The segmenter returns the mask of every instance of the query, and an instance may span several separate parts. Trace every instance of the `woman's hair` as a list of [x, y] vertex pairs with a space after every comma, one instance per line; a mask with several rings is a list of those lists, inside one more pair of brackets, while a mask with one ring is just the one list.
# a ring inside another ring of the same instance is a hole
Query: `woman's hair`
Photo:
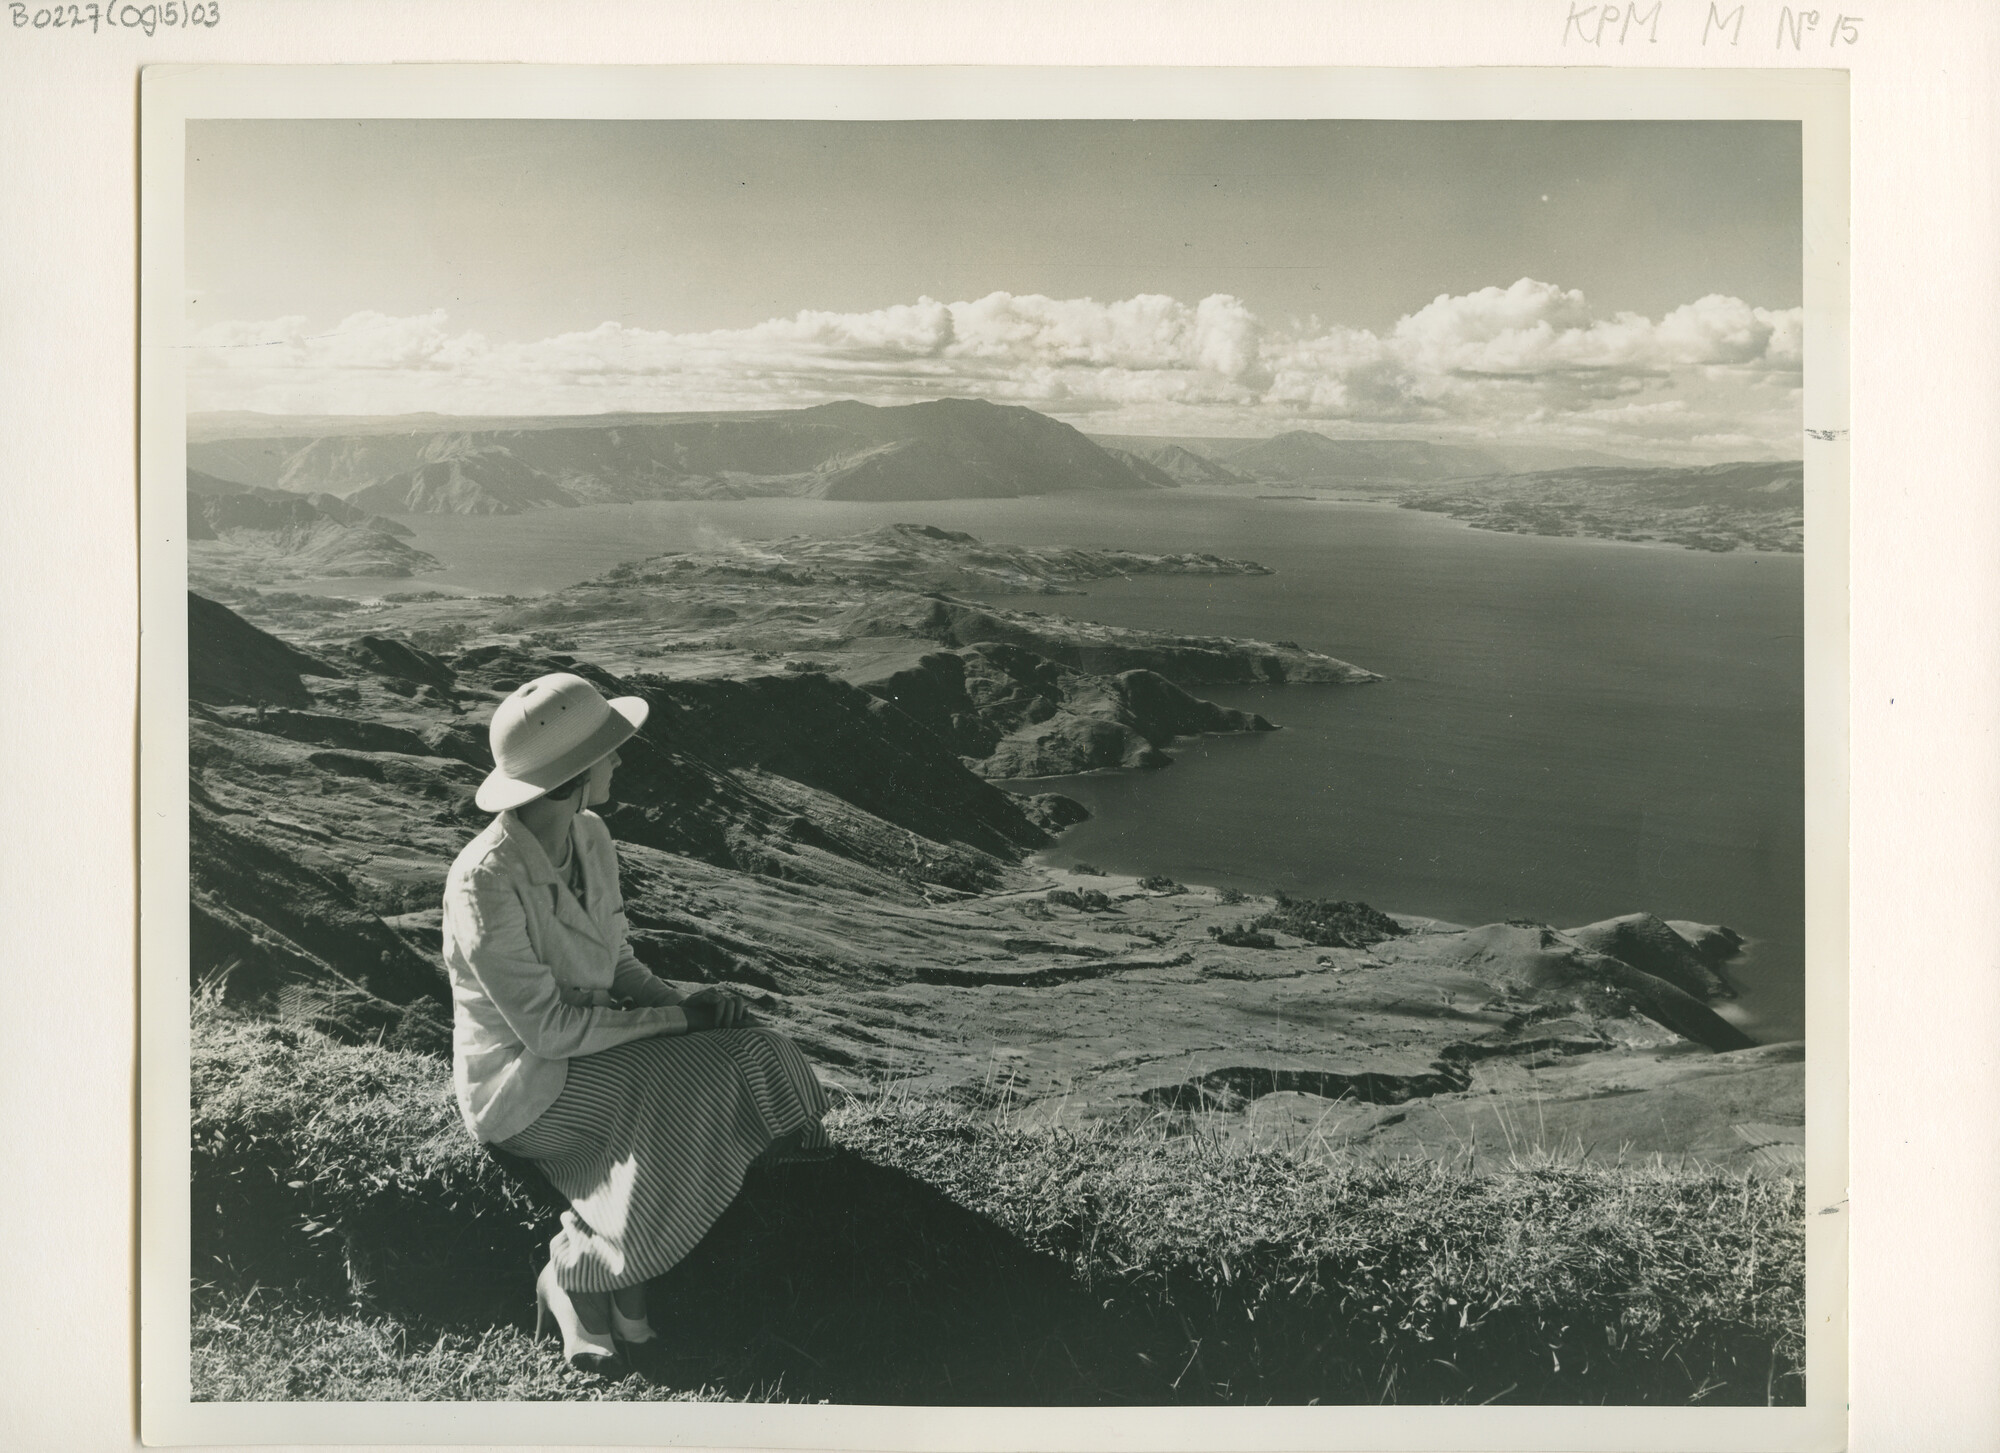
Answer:
[[591, 775], [591, 769], [588, 769], [549, 791], [545, 796], [550, 799], [566, 799], [573, 793], [585, 787]]

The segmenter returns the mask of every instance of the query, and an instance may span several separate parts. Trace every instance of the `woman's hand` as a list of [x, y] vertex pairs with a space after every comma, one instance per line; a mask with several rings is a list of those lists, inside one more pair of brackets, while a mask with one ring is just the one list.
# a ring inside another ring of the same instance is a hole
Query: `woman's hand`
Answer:
[[691, 1031], [732, 1028], [751, 1022], [749, 1007], [739, 998], [725, 989], [712, 987], [700, 991], [683, 1000], [679, 1006], [686, 1016]]

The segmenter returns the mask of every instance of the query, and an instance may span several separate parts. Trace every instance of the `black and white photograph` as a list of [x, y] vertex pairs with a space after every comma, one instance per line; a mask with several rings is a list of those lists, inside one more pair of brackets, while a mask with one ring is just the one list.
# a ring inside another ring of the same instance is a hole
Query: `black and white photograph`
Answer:
[[185, 828], [145, 844], [148, 1003], [185, 1057], [185, 1275], [186, 1398], [193, 1404], [672, 1403], [1022, 1409], [1795, 1409], [1842, 1385], [1846, 1349], [1807, 1316], [1838, 1304], [1843, 1265], [1809, 1258], [1809, 1171], [1840, 1185], [1842, 1118], [1814, 1119], [1843, 1086], [1841, 880], [1844, 807], [1816, 805], [1812, 654], [1844, 649], [1845, 477], [1815, 470], [1808, 374], [1845, 363], [1844, 311], [1811, 311], [1809, 276], [1841, 255], [1797, 111], [1352, 115], [1332, 86], [1316, 115], [797, 115], [189, 114], [165, 176], [180, 210], [172, 364], [148, 360], [146, 505], [177, 575], [151, 587], [184, 682], [149, 677], [146, 720], [186, 731], [142, 790]]

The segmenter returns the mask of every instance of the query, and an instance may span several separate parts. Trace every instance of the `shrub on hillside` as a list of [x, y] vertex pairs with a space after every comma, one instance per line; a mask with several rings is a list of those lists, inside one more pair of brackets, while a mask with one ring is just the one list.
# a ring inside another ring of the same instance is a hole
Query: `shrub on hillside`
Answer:
[[1239, 923], [1231, 926], [1209, 925], [1207, 932], [1219, 944], [1225, 946], [1268, 950], [1277, 948], [1277, 942], [1271, 934], [1259, 931], [1254, 925]]
[[1227, 906], [1234, 906], [1247, 901], [1248, 895], [1242, 890], [1232, 887], [1225, 887], [1218, 890], [1218, 902]]
[[1046, 894], [1043, 901], [1048, 904], [1068, 907], [1086, 912], [1108, 911], [1112, 905], [1108, 896], [1099, 890], [1084, 890], [1080, 893], [1071, 890], [1057, 889]]
[[1276, 907], [1255, 920], [1253, 927], [1282, 931], [1321, 947], [1365, 948], [1391, 937], [1402, 936], [1406, 931], [1394, 919], [1364, 903], [1323, 899], [1297, 899], [1281, 892], [1276, 895]]
[[1137, 886], [1144, 890], [1165, 895], [1184, 894], [1187, 890], [1183, 885], [1166, 875], [1153, 875], [1139, 879]]

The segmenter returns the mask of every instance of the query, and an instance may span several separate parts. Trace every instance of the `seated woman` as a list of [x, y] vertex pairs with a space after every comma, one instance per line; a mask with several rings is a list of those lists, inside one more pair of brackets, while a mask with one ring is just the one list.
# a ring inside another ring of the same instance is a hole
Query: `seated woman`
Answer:
[[615, 1340], [650, 1341], [643, 1285], [681, 1260], [732, 1201], [754, 1161], [825, 1153], [824, 1094], [797, 1047], [778, 1033], [749, 1027], [746, 1005], [715, 987], [685, 997], [638, 962], [628, 946], [613, 839], [592, 806], [607, 801], [618, 748], [646, 721], [647, 704], [636, 696], [607, 701], [583, 678], [560, 672], [524, 684], [496, 708], [490, 731], [495, 768], [476, 793], [479, 807], [498, 814], [453, 863], [444, 894], [443, 949], [453, 988], [455, 1085], [462, 1113], [475, 1138], [534, 1162], [570, 1203], [536, 1286], [537, 1328], [553, 1313], [569, 1360], [590, 1367], [616, 1354]]

